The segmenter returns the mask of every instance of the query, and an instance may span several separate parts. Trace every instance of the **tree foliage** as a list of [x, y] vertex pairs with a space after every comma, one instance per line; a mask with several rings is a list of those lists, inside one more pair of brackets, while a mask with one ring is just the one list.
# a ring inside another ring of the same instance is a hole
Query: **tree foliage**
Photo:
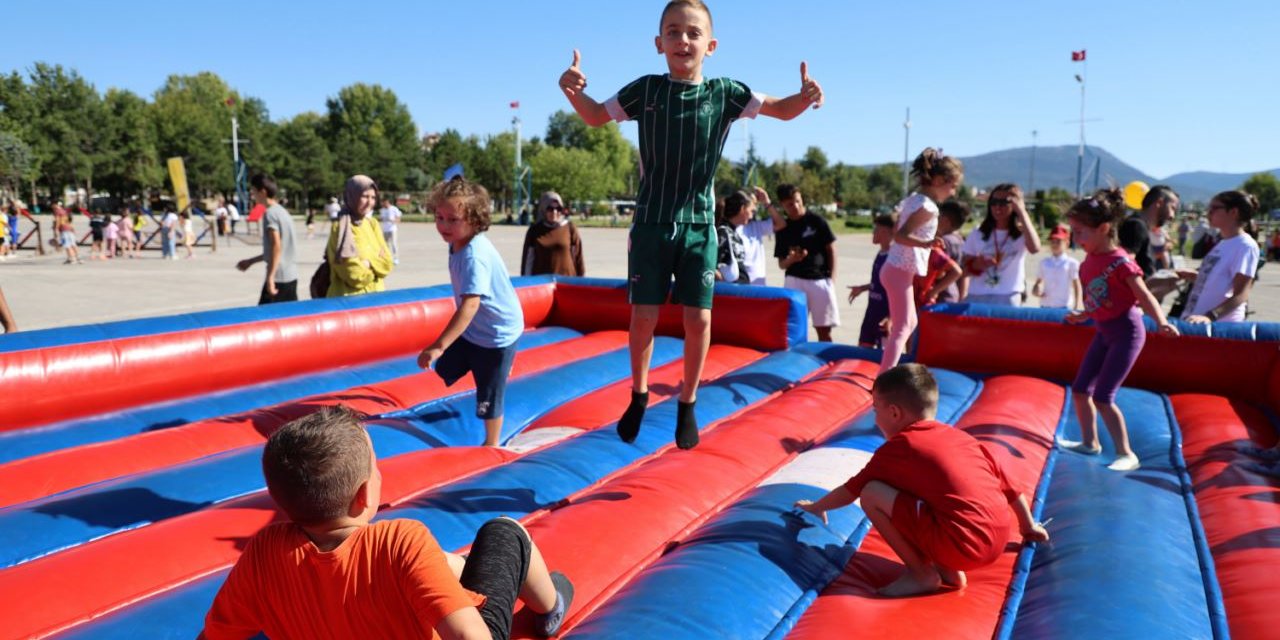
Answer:
[[419, 164], [421, 157], [417, 128], [407, 108], [391, 90], [378, 85], [358, 83], [340, 89], [337, 95], [327, 100], [327, 135], [334, 158], [335, 169], [343, 178], [358, 174], [370, 175], [385, 190], [397, 190], [405, 188], [409, 169]]
[[1263, 217], [1266, 213], [1280, 208], [1280, 179], [1271, 173], [1258, 173], [1247, 179], [1241, 186], [1241, 190], [1251, 194], [1258, 198], [1261, 209], [1258, 217]]

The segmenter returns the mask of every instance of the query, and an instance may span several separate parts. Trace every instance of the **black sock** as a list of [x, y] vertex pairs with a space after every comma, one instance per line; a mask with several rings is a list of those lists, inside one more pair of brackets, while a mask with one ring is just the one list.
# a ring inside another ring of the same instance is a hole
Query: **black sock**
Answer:
[[680, 401], [678, 405], [677, 424], [675, 438], [676, 445], [681, 449], [685, 450], [694, 448], [699, 442], [699, 430], [694, 409], [696, 400], [688, 403]]
[[635, 441], [648, 403], [649, 392], [637, 392], [633, 391], [630, 404], [617, 424], [617, 433], [624, 442], [631, 443]]

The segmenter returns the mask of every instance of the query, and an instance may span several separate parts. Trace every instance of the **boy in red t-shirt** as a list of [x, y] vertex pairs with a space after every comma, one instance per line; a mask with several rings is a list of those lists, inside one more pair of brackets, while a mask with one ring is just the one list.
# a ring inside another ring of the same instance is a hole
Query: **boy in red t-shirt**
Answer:
[[941, 249], [937, 247], [932, 247], [929, 254], [927, 270], [925, 276], [916, 276], [913, 281], [913, 288], [917, 308], [935, 304], [940, 294], [945, 291], [963, 276], [963, 272], [959, 265], [953, 260]]
[[509, 638], [516, 598], [539, 615], [538, 631], [549, 637], [558, 631], [572, 598], [572, 586], [563, 574], [548, 571], [541, 554], [523, 527], [513, 519], [497, 518], [480, 527], [468, 558], [444, 552], [426, 527], [415, 520], [385, 520], [370, 524], [380, 502], [381, 478], [370, 439], [351, 409], [330, 406], [286, 425], [271, 436], [263, 452], [263, 470], [271, 497], [292, 521], [268, 525], [252, 537], [216, 597], [206, 619], [201, 639], [250, 638], [261, 632], [272, 638]]
[[877, 377], [872, 390], [876, 423], [887, 439], [860, 473], [816, 502], [801, 499], [795, 506], [826, 520], [825, 511], [846, 506], [861, 497], [861, 506], [876, 529], [907, 566], [907, 573], [878, 591], [882, 596], [901, 597], [934, 592], [946, 585], [963, 589], [966, 581], [964, 571], [986, 566], [997, 559], [1008, 542], [1010, 509], [1017, 518], [1024, 541], [1046, 542], [1049, 536], [1043, 525], [1034, 521], [1025, 496], [1010, 486], [998, 463], [978, 440], [965, 432], [934, 420], [938, 398], [937, 384], [927, 368], [916, 363], [896, 366]]

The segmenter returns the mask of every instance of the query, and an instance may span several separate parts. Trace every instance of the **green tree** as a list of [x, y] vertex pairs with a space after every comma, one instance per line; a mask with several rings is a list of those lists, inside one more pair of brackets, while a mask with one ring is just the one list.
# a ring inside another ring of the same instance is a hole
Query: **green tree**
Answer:
[[301, 210], [311, 206], [319, 206], [331, 195], [339, 192], [341, 179], [333, 170], [333, 156], [321, 134], [325, 125], [325, 118], [314, 112], [305, 112], [277, 126], [276, 147], [278, 151], [274, 160], [274, 175], [279, 185], [292, 195], [292, 205]]
[[606, 187], [609, 180], [608, 168], [596, 162], [596, 156], [590, 152], [582, 149], [549, 146], [538, 153], [530, 162], [533, 172], [534, 194], [553, 189], [568, 201], [589, 201], [603, 199], [611, 193]]
[[[238, 93], [234, 91], [218, 76], [210, 71], [193, 75], [170, 75], [153, 96], [152, 115], [156, 130], [159, 159], [163, 167], [170, 157], [182, 157], [192, 194], [230, 193], [234, 189], [233, 156], [231, 146], [224, 141], [231, 138], [231, 116], [241, 114], [246, 108]], [[242, 147], [244, 154], [250, 153], [247, 147]], [[250, 138], [251, 145], [261, 143]]]
[[103, 124], [98, 134], [100, 143], [96, 172], [99, 185], [117, 196], [126, 196], [162, 187], [165, 179], [165, 170], [159, 161], [155, 128], [151, 118], [150, 107], [143, 98], [129, 91], [110, 88], [103, 100], [104, 110]]
[[873, 207], [884, 210], [892, 207], [902, 199], [902, 173], [900, 165], [889, 163], [872, 168], [869, 172], [867, 178], [867, 187]]
[[809, 146], [799, 164], [804, 171], [812, 173], [820, 177], [825, 177], [828, 169], [828, 159], [825, 153], [818, 146]]
[[433, 184], [442, 179], [444, 171], [449, 167], [455, 164], [461, 163], [468, 176], [482, 148], [479, 139], [474, 136], [464, 137], [457, 130], [448, 129], [441, 133], [429, 150], [425, 154], [425, 170]]
[[1280, 207], [1280, 180], [1273, 173], [1258, 173], [1247, 179], [1241, 186], [1241, 190], [1251, 194], [1258, 198], [1261, 208], [1258, 217], [1264, 217], [1267, 213]]
[[43, 175], [48, 178], [56, 189], [68, 185], [85, 186], [92, 189], [94, 163], [97, 150], [97, 135], [102, 119], [101, 99], [94, 87], [73, 70], [64, 70], [61, 65], [51, 65], [41, 62], [32, 67], [28, 88], [32, 110], [26, 115], [29, 119], [23, 128], [25, 133], [24, 138], [39, 161]]
[[872, 209], [878, 204], [872, 200], [867, 184], [869, 172], [861, 167], [838, 164], [831, 169], [832, 185], [836, 200], [846, 209]]
[[601, 164], [607, 169], [602, 175], [604, 191], [611, 194], [622, 194], [632, 190], [628, 180], [635, 173], [637, 152], [622, 134], [616, 122], [609, 122], [599, 127], [589, 127], [576, 114], [561, 110], [550, 116], [545, 143], [549, 146], [587, 150], [595, 157], [594, 162]]
[[327, 100], [328, 118], [327, 139], [335, 159], [335, 168], [342, 177], [358, 174], [370, 175], [385, 190], [400, 190], [406, 186], [409, 169], [421, 165], [421, 149], [417, 129], [408, 110], [392, 90], [376, 85], [359, 83], [341, 88], [336, 96]]
[[549, 117], [545, 142], [549, 146], [576, 148], [583, 149], [587, 148], [587, 133], [592, 129], [577, 114], [564, 110], [558, 110]]
[[7, 189], [16, 194], [19, 190], [22, 181], [29, 178], [32, 168], [33, 158], [31, 150], [20, 138], [12, 133], [0, 131], [0, 185], [4, 185]]

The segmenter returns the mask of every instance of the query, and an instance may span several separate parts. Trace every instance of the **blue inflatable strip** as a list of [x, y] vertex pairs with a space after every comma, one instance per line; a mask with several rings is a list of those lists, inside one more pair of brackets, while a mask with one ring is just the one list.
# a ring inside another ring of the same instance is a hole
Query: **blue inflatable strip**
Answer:
[[[53, 451], [102, 442], [266, 407], [315, 395], [331, 393], [420, 373], [415, 354], [358, 366], [276, 380], [176, 401], [156, 404], [32, 428], [0, 433], [0, 464]], [[522, 335], [517, 346], [521, 350], [552, 344], [582, 336], [579, 332], [567, 328], [549, 327], [529, 331]]]
[[[762, 299], [787, 299], [790, 303], [787, 324], [787, 344], [793, 346], [807, 342], [808, 323], [807, 299], [802, 293], [796, 290], [779, 287], [759, 286], [750, 286], [727, 283], [715, 283], [714, 288], [714, 296]], [[575, 285], [599, 287], [609, 289], [626, 289], [626, 280], [615, 279], [556, 276], [555, 281]]]
[[[767, 481], [707, 521], [655, 563], [645, 568], [619, 593], [568, 634], [565, 638], [782, 638], [823, 590], [842, 573], [871, 526], [858, 505], [828, 512], [829, 523], [793, 512], [792, 505], [799, 499], [817, 500], [827, 492], [821, 487], [793, 482], [776, 484]], [[797, 463], [818, 449], [846, 448], [872, 452], [885, 441], [874, 423], [874, 415], [867, 412], [802, 456]], [[970, 404], [981, 385], [964, 375], [936, 369], [941, 395], [938, 418], [951, 423]], [[732, 607], [688, 606], [690, 602], [732, 603]]]
[[[630, 369], [630, 352], [624, 348], [590, 358], [561, 365], [553, 371], [545, 372], [510, 382], [505, 399], [505, 417], [500, 441], [504, 443], [545, 412], [597, 388], [623, 378]], [[475, 416], [475, 403], [433, 400], [413, 407], [384, 414], [368, 424], [371, 429], [384, 428], [403, 431], [403, 425], [408, 425], [418, 432], [418, 436], [435, 447], [452, 446], [480, 446], [484, 437], [484, 421]], [[657, 367], [675, 361], [683, 355], [683, 341], [670, 337], [656, 336], [650, 366]], [[379, 450], [379, 457], [387, 457], [391, 452]], [[474, 392], [467, 392], [467, 397], [474, 398]]]
[[[1194, 542], [1206, 600], [1209, 620], [1215, 640], [1229, 640], [1230, 634], [1224, 600], [1214, 561], [1194, 493], [1194, 484], [1182, 452], [1183, 448], [1182, 431], [1168, 395], [1161, 395], [1170, 431], [1169, 461], [1177, 474]], [[1275, 425], [1274, 416], [1268, 408], [1267, 412]]]
[[[493, 469], [427, 493], [413, 501], [380, 513], [378, 519], [411, 518], [425, 522], [444, 549], [455, 549], [470, 544], [476, 531], [487, 520], [502, 515], [520, 518], [540, 508], [552, 506], [619, 469], [653, 453], [672, 442], [676, 403], [673, 399], [648, 408], [638, 439], [632, 445], [621, 442], [612, 428], [597, 429], [560, 442]], [[105, 638], [194, 638], [227, 572], [221, 572], [164, 593], [78, 627], [64, 637]], [[812, 357], [780, 351], [701, 386], [696, 410], [700, 424], [704, 426], [730, 415], [782, 389], [819, 368], [822, 362]]]
[[[1100, 456], [1087, 456], [1065, 451], [1058, 452], [1042, 515], [1053, 519], [1050, 544], [1035, 547], [1019, 604], [1012, 593], [1003, 610], [995, 638], [1069, 638], [1083, 634], [1095, 637], [1207, 637], [1213, 634], [1203, 561], [1187, 541], [1198, 537], [1188, 515], [1186, 490], [1176, 456], [1179, 445], [1162, 395], [1124, 387], [1118, 396], [1117, 405], [1126, 417], [1131, 445], [1143, 464], [1140, 470], [1122, 474], [1106, 468], [1114, 449], [1105, 428], [1099, 425], [1105, 453]], [[1061, 430], [1065, 438], [1079, 439], [1079, 424], [1072, 410]], [[1022, 572], [1028, 559], [1020, 555], [1017, 570]], [[1134, 574], [1144, 578], [1135, 583]]]
[[[1192, 324], [1179, 319], [1170, 319], [1183, 335], [1247, 341], [1260, 341], [1275, 342], [1280, 341], [1280, 323], [1268, 322], [1216, 322], [1208, 324]], [[1027, 307], [1003, 307], [969, 303], [943, 303], [930, 307], [929, 311], [950, 315], [958, 315], [1052, 323], [1061, 323], [1067, 312], [1062, 310]], [[1148, 331], [1153, 333], [1157, 328], [1152, 317], [1143, 317]]]
[[[0, 568], [12, 566], [103, 537], [195, 511], [265, 488], [261, 474], [261, 445], [253, 445], [201, 458], [188, 463], [106, 481], [0, 510]], [[629, 370], [629, 357], [624, 348], [573, 364], [594, 371], [595, 375], [562, 380], [559, 371], [550, 371], [513, 380], [508, 388], [509, 397], [518, 400], [508, 406], [506, 423], [514, 430], [521, 430], [558, 401], [591, 391], [601, 384], [625, 377]], [[447, 444], [440, 430], [429, 424], [424, 432], [400, 420], [390, 424], [373, 420], [366, 425], [378, 457], [384, 458]], [[440, 415], [474, 414], [474, 392], [465, 392], [434, 401]], [[674, 360], [681, 350], [679, 341], [665, 338], [655, 343], [655, 361]], [[483, 430], [470, 429], [470, 435], [479, 437]], [[31, 536], [30, 531], [41, 531], [41, 536]]]

